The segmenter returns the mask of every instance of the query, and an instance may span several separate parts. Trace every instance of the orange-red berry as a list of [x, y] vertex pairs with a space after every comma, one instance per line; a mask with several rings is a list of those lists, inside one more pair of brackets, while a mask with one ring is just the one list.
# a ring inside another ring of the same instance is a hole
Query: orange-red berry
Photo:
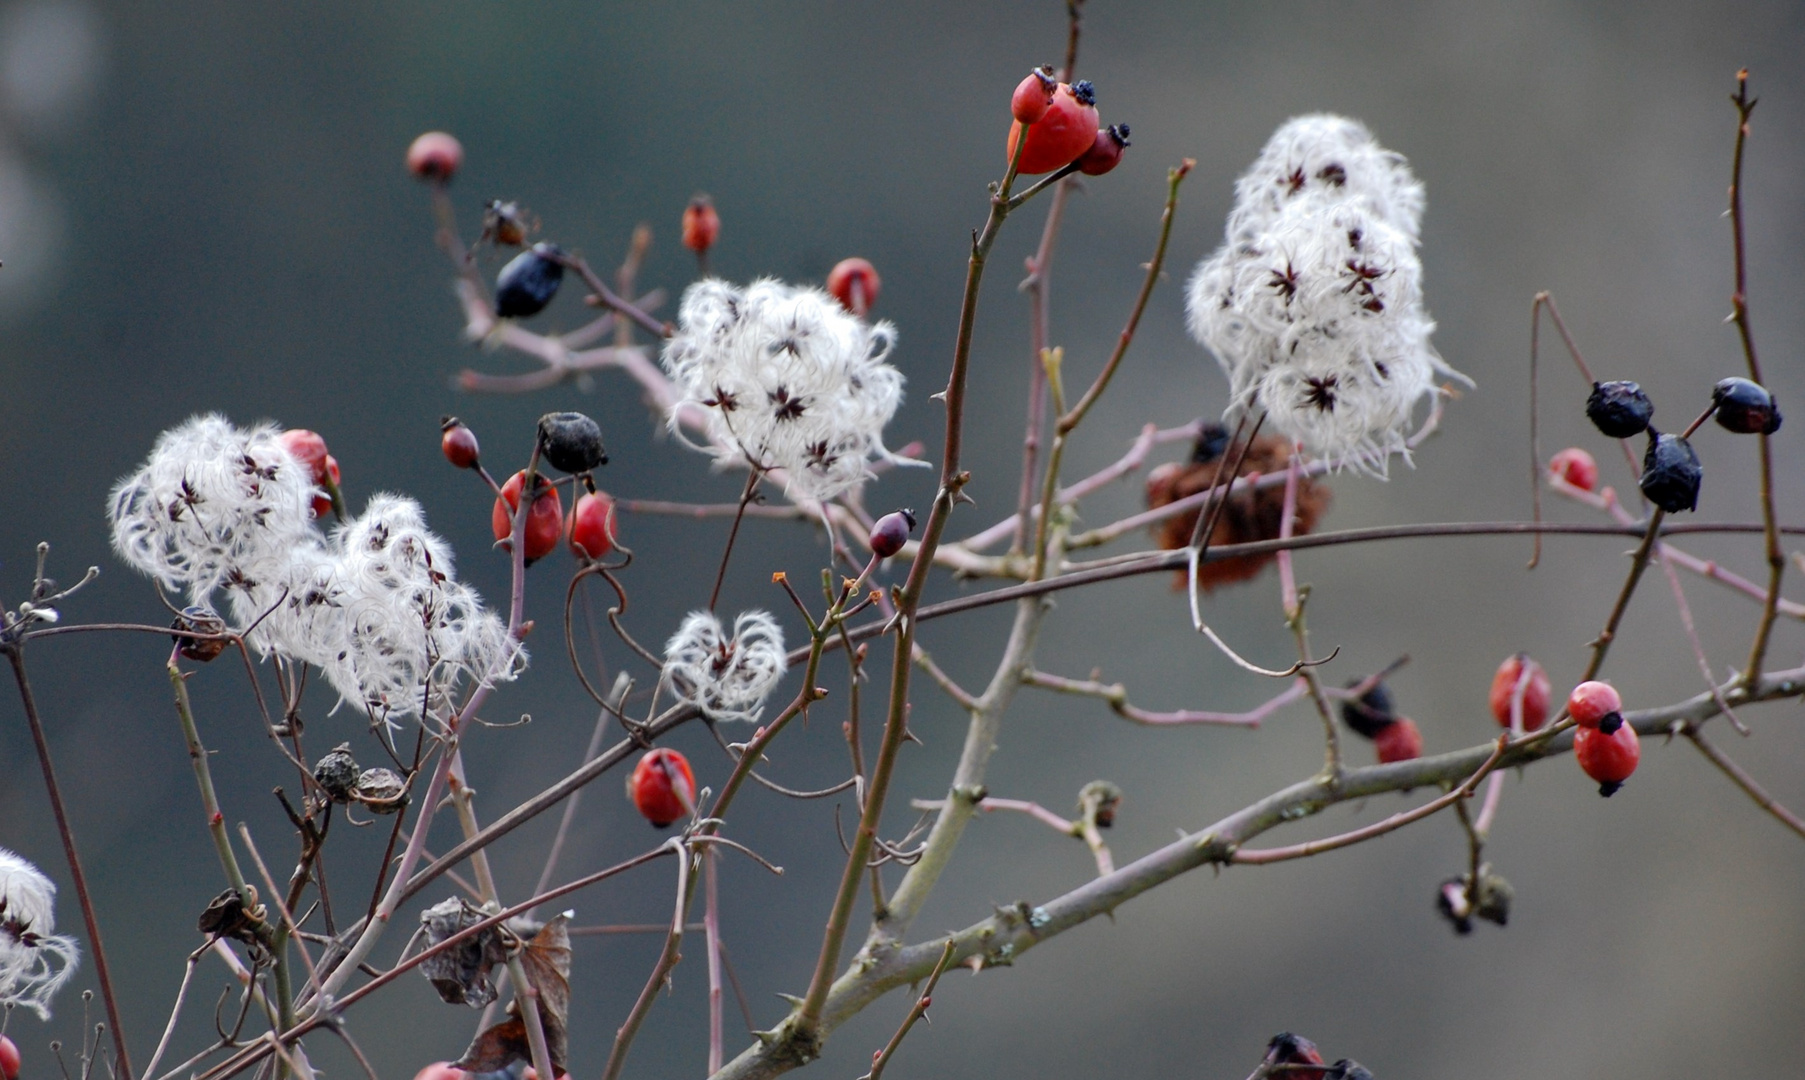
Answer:
[[859, 317], [864, 317], [875, 303], [881, 288], [881, 280], [873, 265], [863, 258], [851, 257], [837, 263], [827, 277], [827, 291], [837, 299], [846, 310]]
[[614, 549], [617, 538], [617, 521], [614, 501], [604, 492], [590, 492], [577, 498], [570, 516], [569, 542], [572, 552], [580, 559], [599, 560]]
[[1599, 474], [1597, 463], [1591, 454], [1583, 449], [1572, 447], [1560, 451], [1550, 459], [1548, 470], [1549, 474], [1578, 489], [1589, 492], [1596, 491]]
[[1571, 691], [1567, 704], [1569, 713], [1580, 727], [1599, 730], [1606, 734], [1612, 734], [1624, 723], [1621, 714], [1622, 703], [1619, 693], [1608, 683], [1597, 681], [1588, 681], [1580, 684]]
[[418, 136], [409, 147], [406, 157], [408, 171], [421, 180], [442, 183], [448, 182], [462, 165], [464, 153], [460, 142], [448, 133], [433, 131]]
[[1379, 763], [1391, 763], [1415, 759], [1421, 756], [1423, 745], [1421, 734], [1414, 722], [1408, 718], [1399, 718], [1381, 729], [1373, 740]]
[[663, 828], [690, 814], [696, 799], [696, 783], [690, 766], [683, 754], [668, 748], [655, 748], [640, 759], [627, 782], [627, 793], [639, 812], [656, 827]]
[[466, 469], [475, 467], [479, 459], [479, 444], [474, 432], [455, 417], [446, 417], [442, 423], [442, 453], [448, 461], [456, 467]]
[[1518, 684], [1527, 668], [1529, 681], [1525, 688], [1522, 706], [1523, 731], [1536, 731], [1546, 722], [1551, 694], [1551, 684], [1541, 665], [1524, 653], [1517, 653], [1504, 661], [1497, 670], [1492, 681], [1489, 693], [1489, 708], [1500, 726], [1507, 728], [1511, 726], [1512, 701]]
[[20, 1072], [22, 1057], [16, 1045], [9, 1037], [0, 1034], [0, 1080], [17, 1080]]
[[1012, 95], [1011, 108], [1012, 115], [1017, 122], [1028, 124], [1036, 123], [1044, 117], [1052, 103], [1058, 84], [1054, 78], [1050, 64], [1035, 69], [1017, 86]]
[[[525, 564], [529, 566], [555, 548], [563, 531], [564, 519], [559, 491], [537, 474], [535, 493], [523, 530]], [[492, 510], [492, 531], [497, 541], [505, 544], [511, 540], [513, 528], [513, 515], [518, 510], [525, 474], [523, 470], [513, 475], [503, 486], [501, 498], [497, 499]]]
[[[1089, 82], [1081, 80], [1076, 86], [1060, 84], [1045, 115], [1027, 128], [1027, 137], [1018, 168], [1019, 174], [1032, 175], [1054, 171], [1076, 160], [1094, 145], [1098, 126], [1094, 90]], [[1014, 160], [1018, 143], [1023, 129], [1021, 123], [1012, 121], [1006, 145], [1007, 160]]]
[[1114, 169], [1120, 161], [1124, 150], [1130, 145], [1128, 138], [1130, 131], [1125, 123], [1098, 130], [1092, 145], [1078, 160], [1080, 172], [1086, 175], [1102, 175]]
[[1607, 797], [1615, 793], [1637, 768], [1640, 755], [1639, 738], [1633, 728], [1626, 724], [1607, 734], [1601, 729], [1583, 727], [1577, 731], [1574, 745], [1575, 755], [1583, 771], [1600, 784], [1600, 795]]
[[699, 255], [708, 251], [715, 244], [720, 228], [720, 220], [709, 196], [699, 193], [689, 202], [682, 215], [682, 244]]

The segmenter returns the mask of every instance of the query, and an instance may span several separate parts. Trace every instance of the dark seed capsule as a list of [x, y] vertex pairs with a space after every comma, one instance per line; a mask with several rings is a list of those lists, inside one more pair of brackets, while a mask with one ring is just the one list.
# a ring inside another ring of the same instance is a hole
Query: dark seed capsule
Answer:
[[333, 802], [342, 803], [350, 802], [351, 794], [358, 781], [360, 770], [350, 751], [350, 743], [343, 743], [315, 763], [312, 776]]
[[[175, 630], [206, 634], [223, 634], [226, 628], [225, 621], [209, 608], [202, 606], [190, 606], [183, 609], [182, 613], [170, 626]], [[200, 639], [178, 634], [172, 636], [177, 644], [180, 655], [188, 659], [204, 663], [213, 660], [223, 652], [229, 642], [224, 638]]]
[[1373, 1074], [1357, 1062], [1350, 1059], [1338, 1059], [1324, 1075], [1324, 1080], [1375, 1080]]
[[[1376, 737], [1380, 731], [1396, 719], [1392, 699], [1384, 683], [1379, 682], [1358, 698], [1344, 701], [1341, 706], [1341, 713], [1344, 723], [1352, 730], [1369, 739]], [[1359, 683], [1355, 681], [1348, 684], [1350, 689]]]
[[1712, 398], [1717, 408], [1715, 419], [1720, 426], [1732, 432], [1743, 434], [1773, 434], [1781, 427], [1782, 417], [1771, 394], [1759, 384], [1745, 378], [1731, 377], [1720, 381], [1713, 387]]
[[587, 472], [608, 462], [599, 427], [593, 419], [578, 412], [558, 412], [542, 415], [538, 425], [538, 438], [541, 451], [546, 461], [557, 470], [573, 474]]
[[1229, 444], [1230, 434], [1224, 425], [1212, 422], [1202, 426], [1193, 447], [1192, 462], [1196, 464], [1209, 464], [1222, 456]]
[[564, 254], [556, 245], [541, 243], [515, 257], [502, 268], [496, 279], [495, 308], [499, 317], [520, 318], [536, 314], [545, 308], [555, 296], [563, 280], [564, 266], [554, 257]]
[[1643, 463], [1643, 471], [1639, 482], [1641, 490], [1655, 505], [1668, 512], [1695, 510], [1702, 476], [1702, 466], [1689, 441], [1676, 435], [1659, 433], [1652, 426], [1648, 428], [1650, 440]]
[[1586, 404], [1587, 415], [1602, 434], [1614, 438], [1626, 438], [1639, 434], [1648, 428], [1654, 409], [1651, 401], [1638, 384], [1632, 381], [1612, 381], [1595, 384]]
[[909, 538], [916, 524], [916, 520], [911, 510], [902, 509], [883, 516], [874, 524], [870, 537], [870, 546], [874, 554], [880, 558], [887, 558], [899, 552]]

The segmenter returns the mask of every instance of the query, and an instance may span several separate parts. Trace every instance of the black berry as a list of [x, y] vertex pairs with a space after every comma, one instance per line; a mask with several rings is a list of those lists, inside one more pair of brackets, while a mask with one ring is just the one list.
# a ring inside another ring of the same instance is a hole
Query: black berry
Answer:
[[[1341, 706], [1342, 719], [1347, 726], [1364, 737], [1371, 739], [1396, 719], [1391, 695], [1383, 682], [1379, 682], [1357, 698], [1344, 701]], [[1359, 683], [1349, 683], [1350, 689]]]
[[1726, 430], [1742, 434], [1773, 434], [1781, 427], [1782, 417], [1771, 394], [1759, 384], [1745, 378], [1731, 377], [1720, 381], [1713, 387], [1712, 398], [1717, 410], [1715, 416], [1717, 423]]
[[546, 413], [538, 422], [538, 440], [543, 457], [554, 469], [573, 474], [588, 472], [608, 461], [599, 426], [588, 416], [575, 412]]
[[908, 540], [916, 524], [916, 519], [910, 510], [902, 509], [883, 516], [874, 523], [869, 542], [872, 552], [880, 558], [887, 558], [898, 553]]
[[1196, 464], [1209, 464], [1222, 456], [1229, 445], [1229, 433], [1224, 425], [1214, 422], [1203, 425], [1194, 444], [1191, 461]]
[[1651, 401], [1638, 384], [1632, 381], [1612, 381], [1595, 384], [1586, 404], [1587, 415], [1602, 434], [1614, 438], [1626, 438], [1639, 434], [1648, 428], [1654, 409]]
[[541, 243], [518, 255], [503, 267], [496, 279], [495, 308], [498, 316], [509, 318], [529, 317], [543, 310], [556, 295], [564, 276], [564, 265], [556, 258], [564, 253], [556, 245]]
[[1685, 510], [1695, 510], [1702, 476], [1702, 466], [1689, 441], [1679, 436], [1659, 433], [1651, 425], [1648, 429], [1650, 440], [1645, 456], [1639, 484], [1642, 491], [1655, 505], [1670, 513]]

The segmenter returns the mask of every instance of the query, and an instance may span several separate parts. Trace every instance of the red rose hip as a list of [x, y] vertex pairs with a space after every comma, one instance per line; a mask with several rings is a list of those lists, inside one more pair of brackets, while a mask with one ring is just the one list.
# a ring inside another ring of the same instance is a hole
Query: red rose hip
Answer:
[[1079, 171], [1086, 175], [1102, 175], [1111, 171], [1119, 164], [1124, 150], [1130, 145], [1128, 138], [1130, 132], [1127, 124], [1117, 124], [1098, 131], [1091, 147], [1078, 159]]
[[[556, 488], [536, 475], [536, 490], [523, 530], [525, 564], [529, 566], [555, 548], [563, 531], [564, 519], [560, 497]], [[497, 541], [505, 544], [511, 540], [513, 528], [513, 515], [518, 509], [525, 476], [524, 470], [515, 474], [503, 485], [501, 498], [497, 499], [492, 510], [492, 531]]]
[[438, 183], [448, 182], [461, 166], [464, 154], [461, 143], [449, 133], [435, 131], [422, 134], [412, 142], [406, 156], [406, 164], [409, 172], [421, 180]]
[[1610, 733], [1584, 726], [1577, 731], [1574, 745], [1575, 755], [1583, 771], [1600, 785], [1600, 796], [1609, 797], [1621, 788], [1624, 781], [1636, 770], [1640, 756], [1639, 739], [1634, 729], [1627, 725], [1621, 725]]
[[1043, 118], [1051, 106], [1058, 83], [1053, 77], [1051, 65], [1043, 65], [1033, 70], [1017, 87], [1012, 94], [1011, 111], [1014, 119], [1021, 123], [1032, 124]]
[[1620, 711], [1622, 706], [1620, 694], [1606, 682], [1588, 681], [1580, 684], [1571, 691], [1567, 702], [1569, 714], [1582, 728], [1597, 729], [1608, 736], [1618, 730], [1623, 723]]
[[888, 558], [902, 550], [916, 524], [916, 519], [910, 510], [902, 509], [883, 516], [875, 522], [869, 540], [871, 549], [878, 558]]
[[1504, 661], [1496, 671], [1489, 692], [1489, 706], [1494, 717], [1501, 727], [1510, 728], [1512, 703], [1518, 682], [1528, 673], [1528, 684], [1524, 689], [1522, 722], [1524, 731], [1536, 731], [1546, 722], [1551, 694], [1551, 684], [1541, 665], [1524, 653], [1517, 653]]
[[1420, 732], [1414, 722], [1408, 718], [1399, 718], [1381, 729], [1373, 739], [1378, 761], [1383, 764], [1412, 760], [1421, 756], [1423, 744]]
[[1552, 457], [1547, 468], [1550, 476], [1558, 479], [1573, 487], [1589, 492], [1596, 491], [1599, 474], [1598, 466], [1592, 455], [1583, 449], [1572, 447], [1559, 452]]
[[610, 496], [602, 492], [592, 492], [579, 496], [570, 516], [569, 542], [571, 550], [579, 559], [599, 560], [613, 550], [616, 544], [617, 528], [615, 505]]
[[655, 748], [641, 758], [627, 781], [627, 793], [639, 812], [657, 828], [663, 828], [688, 815], [695, 805], [696, 785], [690, 765], [681, 753], [667, 748]]
[[682, 214], [682, 242], [685, 247], [700, 255], [704, 254], [715, 244], [720, 228], [720, 219], [709, 196], [698, 193], [689, 203]]
[[829, 273], [826, 284], [827, 291], [836, 298], [846, 310], [861, 318], [867, 314], [879, 295], [881, 280], [873, 265], [863, 258], [851, 257], [837, 263]]
[[455, 417], [446, 417], [442, 422], [442, 452], [448, 462], [459, 468], [468, 469], [476, 466], [479, 459], [479, 444], [474, 432]]
[[21, 1067], [21, 1055], [15, 1043], [8, 1037], [0, 1035], [0, 1080], [17, 1080]]
[[[1098, 128], [1094, 89], [1088, 81], [1081, 81], [1074, 86], [1060, 84], [1045, 115], [1027, 128], [1027, 136], [1018, 167], [1019, 174], [1032, 175], [1054, 171], [1076, 160], [1094, 145]], [[1007, 159], [1013, 162], [1022, 131], [1021, 124], [1012, 122], [1006, 146]]]

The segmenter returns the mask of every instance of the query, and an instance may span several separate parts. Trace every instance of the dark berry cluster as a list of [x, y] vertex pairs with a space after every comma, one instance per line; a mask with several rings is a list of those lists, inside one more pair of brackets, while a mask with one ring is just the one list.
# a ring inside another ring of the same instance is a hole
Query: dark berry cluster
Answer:
[[[1586, 404], [1586, 414], [1602, 434], [1619, 439], [1646, 433], [1649, 439], [1638, 484], [1646, 498], [1668, 513], [1696, 510], [1703, 468], [1688, 436], [1705, 420], [1703, 415], [1680, 435], [1660, 432], [1651, 422], [1655, 407], [1646, 392], [1634, 381], [1595, 382]], [[1747, 378], [1733, 377], [1721, 380], [1713, 387], [1707, 416], [1714, 415], [1719, 426], [1734, 433], [1772, 435], [1783, 421], [1771, 392]], [[1575, 461], [1550, 464], [1568, 482], [1589, 491], [1592, 484], [1574, 479]]]

